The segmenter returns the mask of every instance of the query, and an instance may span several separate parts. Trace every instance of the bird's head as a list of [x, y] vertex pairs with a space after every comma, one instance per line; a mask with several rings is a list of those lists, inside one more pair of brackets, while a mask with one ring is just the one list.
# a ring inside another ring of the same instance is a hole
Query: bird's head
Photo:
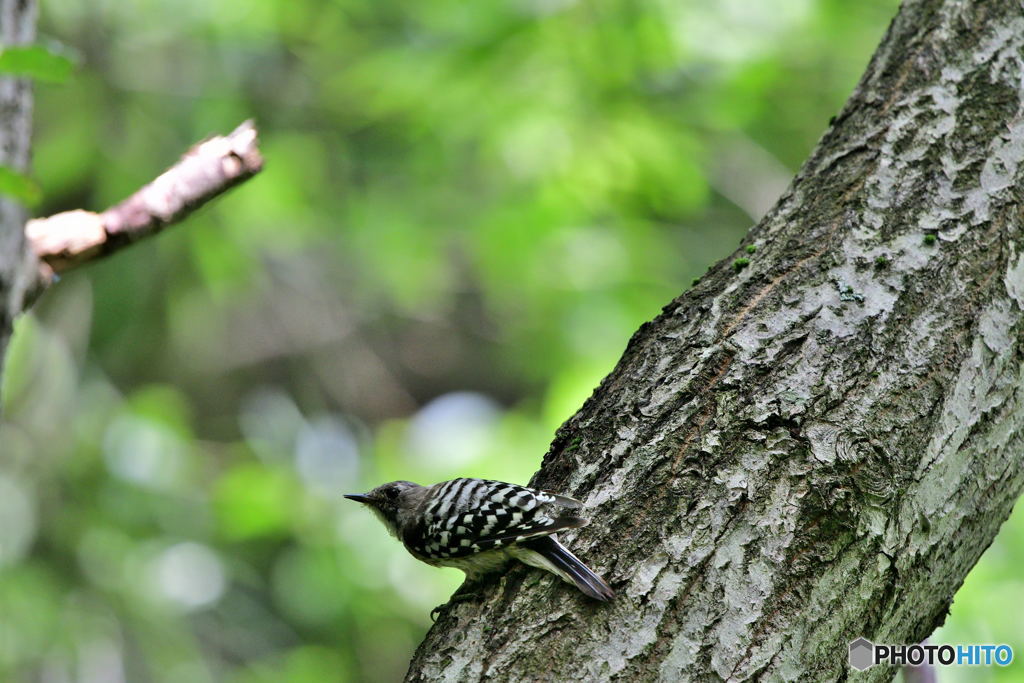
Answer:
[[404, 517], [414, 511], [416, 493], [424, 491], [424, 487], [409, 481], [393, 481], [379, 486], [364, 494], [345, 494], [345, 498], [368, 505], [382, 521], [393, 535], [397, 535], [398, 529]]

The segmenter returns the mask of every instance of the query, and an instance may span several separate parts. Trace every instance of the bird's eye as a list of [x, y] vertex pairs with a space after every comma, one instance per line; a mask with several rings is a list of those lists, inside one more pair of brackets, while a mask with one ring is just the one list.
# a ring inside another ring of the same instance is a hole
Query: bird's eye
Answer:
[[389, 488], [384, 491], [385, 495], [388, 499], [392, 499], [392, 500], [396, 498], [399, 492], [397, 488]]

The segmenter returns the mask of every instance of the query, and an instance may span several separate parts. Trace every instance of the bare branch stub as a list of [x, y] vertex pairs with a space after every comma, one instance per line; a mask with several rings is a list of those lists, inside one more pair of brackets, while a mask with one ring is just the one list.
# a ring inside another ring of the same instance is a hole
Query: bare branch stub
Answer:
[[207, 202], [262, 170], [263, 160], [257, 145], [257, 131], [252, 121], [246, 121], [227, 136], [216, 136], [196, 144], [177, 163], [151, 182], [120, 203], [99, 214], [82, 210], [64, 212], [50, 217], [28, 221], [25, 229], [27, 238], [40, 261], [53, 273], [60, 273], [92, 260], [109, 254], [181, 220]]

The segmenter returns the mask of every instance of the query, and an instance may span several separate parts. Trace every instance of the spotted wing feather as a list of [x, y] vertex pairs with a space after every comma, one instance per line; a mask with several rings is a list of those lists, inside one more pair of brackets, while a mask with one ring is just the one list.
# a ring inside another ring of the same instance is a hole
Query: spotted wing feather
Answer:
[[528, 539], [551, 534], [561, 529], [583, 526], [588, 522], [580, 517], [558, 515], [558, 508], [575, 508], [580, 506], [579, 501], [555, 494], [498, 481], [461, 478], [437, 485], [425, 506], [422, 524], [403, 539], [408, 547], [418, 554], [432, 560], [463, 557]]

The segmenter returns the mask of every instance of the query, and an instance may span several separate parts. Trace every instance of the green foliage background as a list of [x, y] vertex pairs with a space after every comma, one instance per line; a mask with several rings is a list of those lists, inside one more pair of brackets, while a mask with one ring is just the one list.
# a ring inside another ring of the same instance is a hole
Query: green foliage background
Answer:
[[[75, 53], [79, 67], [66, 82], [37, 84], [35, 174], [44, 197], [36, 213], [109, 206], [157, 174], [195, 140], [255, 117], [268, 163], [264, 173], [165, 235], [66, 278], [18, 325], [4, 382], [0, 452], [0, 679], [18, 681], [293, 681], [398, 680], [429, 622], [427, 615], [461, 581], [461, 573], [416, 564], [368, 513], [339, 497], [397, 477], [427, 483], [467, 474], [524, 482], [535, 471], [553, 433], [613, 366], [632, 332], [734, 245], [783, 189], [852, 88], [895, 10], [895, 1], [781, 0], [766, 3], [684, 0], [518, 0], [500, 3], [309, 0], [42, 1], [41, 35]], [[1024, 626], [1005, 605], [1024, 602], [1024, 521], [1017, 515], [967, 582], [939, 639], [1011, 643], [1024, 655]], [[950, 680], [1020, 679], [1015, 667], [951, 672]]]

